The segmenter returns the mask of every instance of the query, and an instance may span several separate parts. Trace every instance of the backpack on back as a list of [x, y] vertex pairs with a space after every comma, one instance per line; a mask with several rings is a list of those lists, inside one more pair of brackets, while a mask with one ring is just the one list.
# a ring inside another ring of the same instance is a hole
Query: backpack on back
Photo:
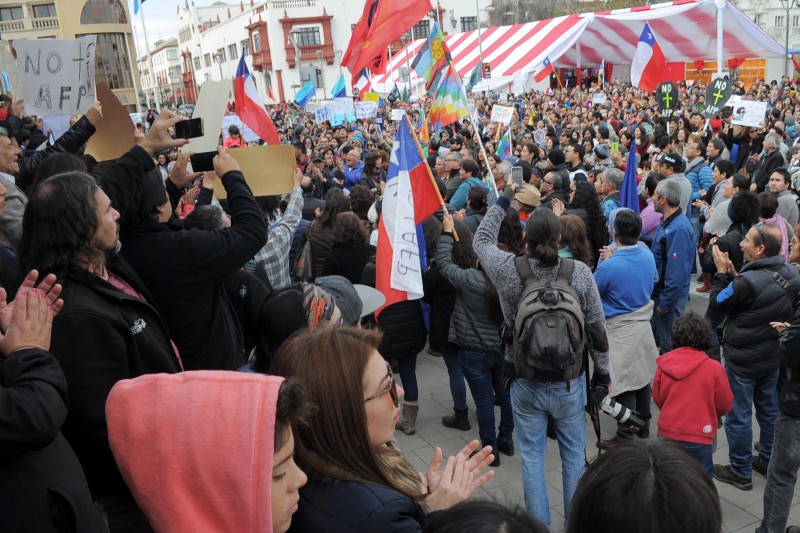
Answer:
[[516, 371], [520, 377], [533, 380], [535, 376], [551, 378], [555, 375], [567, 381], [576, 377], [580, 372], [585, 346], [585, 332], [584, 315], [579, 301], [570, 285], [574, 267], [574, 259], [562, 258], [556, 280], [544, 281], [534, 277], [528, 258], [523, 256], [515, 259], [515, 265], [524, 285], [515, 318], [513, 343]]

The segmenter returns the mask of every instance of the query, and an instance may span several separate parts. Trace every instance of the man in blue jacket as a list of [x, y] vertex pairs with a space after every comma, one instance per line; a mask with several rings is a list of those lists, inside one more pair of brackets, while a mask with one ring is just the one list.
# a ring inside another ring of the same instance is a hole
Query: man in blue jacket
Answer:
[[694, 243], [694, 234], [691, 223], [681, 209], [681, 188], [679, 184], [667, 179], [659, 183], [652, 198], [655, 211], [662, 214], [662, 221], [657, 230], [651, 247], [660, 279], [656, 284], [651, 298], [655, 303], [652, 325], [655, 337], [660, 346], [660, 353], [671, 351], [671, 328], [675, 319], [683, 313], [687, 304], [696, 247]]

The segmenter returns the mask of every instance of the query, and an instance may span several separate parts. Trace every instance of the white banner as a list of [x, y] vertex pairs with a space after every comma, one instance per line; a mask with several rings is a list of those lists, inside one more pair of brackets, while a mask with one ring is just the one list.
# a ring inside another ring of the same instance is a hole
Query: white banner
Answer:
[[508, 107], [496, 105], [492, 106], [491, 121], [493, 122], [497, 122], [501, 123], [506, 126], [510, 125], [514, 111], [514, 107]]
[[595, 104], [602, 105], [606, 103], [607, 99], [607, 95], [604, 93], [593, 93], [592, 98], [592, 103]]
[[143, 114], [136, 112], [138, 113], [131, 113], [129, 114], [134, 125], [139, 124], [144, 125], [144, 119], [142, 115]]
[[315, 119], [318, 125], [320, 125], [326, 121], [330, 121], [332, 117], [331, 109], [330, 105], [325, 105], [320, 107], [315, 110]]
[[366, 101], [360, 102], [355, 102], [355, 114], [358, 119], [365, 119], [369, 118], [376, 117], [378, 109], [376, 102]]
[[741, 100], [734, 105], [731, 124], [746, 126], [760, 127], [764, 121], [767, 110], [767, 102], [750, 101], [746, 100]]
[[402, 121], [405, 114], [405, 110], [401, 109], [393, 109], [391, 112], [391, 120], [394, 121]]
[[241, 120], [237, 115], [225, 115], [222, 120], [221, 127], [222, 137], [227, 136], [229, 125], [236, 125], [243, 136], [245, 143], [256, 142], [259, 140], [259, 136], [245, 124]]
[[79, 115], [84, 113], [95, 103], [95, 61], [96, 35], [91, 35], [72, 40], [44, 39], [22, 39], [13, 41], [18, 59], [18, 92], [25, 97], [25, 114], [41, 116], [54, 115]]

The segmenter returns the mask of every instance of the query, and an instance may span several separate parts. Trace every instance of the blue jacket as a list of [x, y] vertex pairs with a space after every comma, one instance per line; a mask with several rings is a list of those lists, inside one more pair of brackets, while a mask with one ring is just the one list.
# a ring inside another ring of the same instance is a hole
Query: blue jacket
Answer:
[[[713, 178], [712, 169], [702, 160], [690, 168], [688, 165], [684, 174], [689, 180], [692, 186], [692, 191], [691, 200], [693, 201], [701, 198], [700, 190], [708, 190], [713, 183]], [[688, 163], [690, 165], [695, 162], [693, 161]], [[697, 157], [696, 160], [701, 158]]]
[[609, 318], [631, 312], [639, 309], [649, 302], [654, 285], [658, 278], [655, 261], [650, 250], [646, 250], [638, 246], [620, 248], [609, 258], [600, 263], [594, 274], [603, 305], [605, 316]]
[[477, 186], [483, 186], [488, 192], [488, 187], [484, 184], [482, 180], [476, 177], [471, 177], [459, 186], [452, 198], [447, 203], [454, 208], [459, 210], [466, 207], [468, 197], [468, 193], [471, 188]]
[[655, 285], [652, 298], [658, 309], [669, 311], [681, 295], [688, 294], [691, 282], [691, 271], [696, 251], [693, 228], [690, 221], [682, 212], [678, 211], [660, 224], [656, 232], [651, 249], [654, 257], [659, 277], [659, 281]]
[[352, 186], [361, 184], [360, 183], [363, 172], [364, 165], [363, 162], [359, 162], [353, 169], [349, 169], [346, 164], [343, 164], [342, 169], [342, 174], [344, 178], [343, 188], [349, 191]]

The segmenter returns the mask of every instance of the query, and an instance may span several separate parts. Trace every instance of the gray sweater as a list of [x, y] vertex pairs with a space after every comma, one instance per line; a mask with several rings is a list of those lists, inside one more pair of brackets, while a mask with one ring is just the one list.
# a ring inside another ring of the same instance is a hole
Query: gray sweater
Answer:
[[456, 289], [457, 294], [449, 331], [449, 341], [466, 350], [495, 355], [501, 354], [502, 347], [499, 335], [499, 329], [501, 322], [491, 317], [486, 294], [487, 285], [483, 273], [475, 268], [463, 269], [452, 262], [453, 237], [443, 234], [439, 241], [436, 254], [436, 263], [441, 273]]
[[[514, 264], [515, 254], [502, 251], [496, 245], [501, 223], [505, 216], [505, 206], [508, 201], [502, 198], [488, 210], [475, 235], [473, 245], [482, 266], [497, 289], [505, 320], [508, 324], [513, 324], [520, 298], [522, 294], [523, 286]], [[591, 271], [584, 263], [575, 260], [575, 267], [570, 284], [578, 297], [585, 319], [587, 337], [602, 336], [602, 340], [595, 343], [589, 341], [589, 352], [594, 364], [595, 373], [607, 376], [609, 371], [609, 362], [608, 351], [598, 351], [595, 344], [607, 344], [605, 333], [605, 317], [599, 292]], [[557, 266], [549, 267], [539, 265], [537, 260], [529, 258], [534, 276], [547, 280], [555, 280], [560, 266], [560, 258]], [[506, 345], [505, 360], [510, 363], [514, 362], [513, 347]]]

